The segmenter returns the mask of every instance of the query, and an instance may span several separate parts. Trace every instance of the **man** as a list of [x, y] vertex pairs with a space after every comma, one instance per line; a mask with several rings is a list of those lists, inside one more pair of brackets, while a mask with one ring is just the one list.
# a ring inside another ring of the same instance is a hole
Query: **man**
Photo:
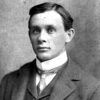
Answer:
[[34, 51], [36, 55], [36, 59], [33, 61], [23, 66], [18, 70], [11, 73], [5, 76], [2, 80], [0, 88], [0, 100], [100, 100], [100, 83], [93, 77], [89, 75], [85, 72], [73, 61], [71, 59], [67, 54], [66, 49], [67, 43], [69, 43], [72, 39], [75, 33], [74, 29], [72, 28], [73, 20], [70, 14], [61, 6], [57, 4], [48, 2], [46, 3], [40, 4], [35, 6], [31, 8], [29, 14], [30, 14], [29, 25], [29, 35], [33, 48]]

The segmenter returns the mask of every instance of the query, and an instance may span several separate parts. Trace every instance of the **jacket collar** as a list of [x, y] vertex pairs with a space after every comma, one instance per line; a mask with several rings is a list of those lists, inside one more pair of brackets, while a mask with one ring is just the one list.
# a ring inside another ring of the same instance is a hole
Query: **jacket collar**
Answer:
[[[65, 65], [65, 67], [62, 72], [61, 75], [60, 74], [53, 88], [50, 98], [50, 100], [58, 100], [59, 97], [59, 100], [63, 100], [64, 98], [68, 96], [73, 92], [75, 91], [76, 87], [75, 83], [76, 81], [80, 81], [81, 77], [82, 71], [77, 64], [73, 61], [71, 61], [73, 60], [69, 58], [67, 65]], [[34, 89], [37, 88], [36, 87], [34, 83], [36, 83], [34, 81], [34, 77], [32, 82], [32, 78], [30, 82], [28, 82], [28, 89], [33, 96], [37, 97], [37, 91], [36, 90], [38, 89]], [[47, 92], [46, 94], [47, 96], [49, 92]], [[34, 64], [35, 66], [33, 67], [36, 67], [36, 64]], [[35, 76], [36, 71], [34, 74]], [[34, 87], [35, 87], [35, 88], [32, 88]]]
[[64, 98], [69, 96], [70, 94], [76, 90], [76, 86], [75, 83], [76, 82], [80, 81], [81, 77], [82, 71], [74, 61], [73, 61], [69, 58], [68, 64], [66, 65], [64, 70], [62, 72], [59, 78], [56, 83], [52, 92], [50, 100], [58, 100], [59, 97], [59, 100], [63, 100]]

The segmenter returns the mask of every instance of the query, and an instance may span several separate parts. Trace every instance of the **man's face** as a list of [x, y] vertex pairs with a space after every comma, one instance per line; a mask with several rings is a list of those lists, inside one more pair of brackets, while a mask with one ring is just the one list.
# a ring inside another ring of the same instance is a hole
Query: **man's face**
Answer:
[[37, 14], [32, 17], [30, 22], [30, 26], [31, 26], [29, 30], [30, 34], [30, 38], [34, 51], [36, 54], [36, 55], [40, 61], [44, 61], [49, 60], [57, 56], [64, 50], [65, 50], [66, 34], [66, 30], [65, 32], [64, 27], [62, 19], [60, 15], [55, 11], [51, 10], [52, 11], [49, 11], [42, 13]]

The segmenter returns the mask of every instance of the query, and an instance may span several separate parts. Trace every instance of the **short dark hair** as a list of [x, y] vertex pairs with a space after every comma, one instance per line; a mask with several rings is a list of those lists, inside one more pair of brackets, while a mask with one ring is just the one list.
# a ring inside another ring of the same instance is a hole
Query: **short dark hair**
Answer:
[[32, 17], [33, 16], [37, 14], [52, 10], [56, 11], [59, 15], [60, 13], [60, 15], [62, 18], [64, 26], [64, 29], [67, 30], [71, 28], [72, 28], [73, 23], [73, 19], [67, 10], [65, 10], [65, 8], [58, 4], [51, 2], [47, 2], [40, 4], [32, 7], [29, 12], [30, 17], [29, 21], [28, 25], [29, 23], [29, 29], [30, 27], [30, 21]]

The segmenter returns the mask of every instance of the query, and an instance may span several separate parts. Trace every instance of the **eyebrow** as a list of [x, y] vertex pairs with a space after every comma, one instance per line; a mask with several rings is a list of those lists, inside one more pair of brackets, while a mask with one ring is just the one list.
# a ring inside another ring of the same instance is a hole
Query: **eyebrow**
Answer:
[[38, 28], [40, 26], [36, 25], [33, 25], [29, 28]]
[[56, 30], [56, 27], [53, 25], [46, 25], [46, 28], [51, 28], [55, 30]]

